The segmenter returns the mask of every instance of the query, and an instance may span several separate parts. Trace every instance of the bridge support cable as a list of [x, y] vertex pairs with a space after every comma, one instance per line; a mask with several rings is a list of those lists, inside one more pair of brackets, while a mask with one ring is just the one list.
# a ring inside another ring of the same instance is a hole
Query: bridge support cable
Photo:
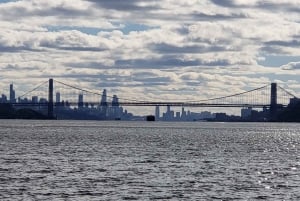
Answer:
[[30, 90], [26, 92], [22, 95], [18, 97], [18, 99], [21, 98], [27, 97], [27, 96], [38, 89], [44, 85], [48, 83], [48, 81], [44, 81], [46, 82], [43, 82], [39, 84], [31, 90]]
[[249, 97], [245, 97], [244, 97], [241, 95], [249, 94], [253, 92], [265, 89], [269, 87], [271, 85], [265, 85], [265, 86], [254, 89], [247, 91], [226, 96], [219, 97], [215, 98], [205, 99], [193, 101], [187, 101], [187, 103], [203, 103], [213, 101], [224, 101], [225, 99], [234, 98], [235, 98], [233, 102], [237, 102], [237, 101], [240, 97], [240, 101], [242, 98], [242, 102], [244, 102], [246, 98], [247, 98], [247, 102], [249, 102]]
[[99, 104], [100, 97], [99, 99], [100, 93], [91, 92], [71, 85], [60, 82], [56, 80], [55, 81], [55, 89], [56, 95], [55, 106], [64, 106], [68, 107], [72, 106], [80, 108], [82, 108], [86, 106], [89, 107], [93, 107], [95, 106], [94, 102]]
[[279, 86], [276, 88], [278, 88], [278, 92], [277, 90], [278, 96], [278, 104], [281, 105], [287, 105], [293, 101], [293, 99], [298, 99], [298, 97], [293, 94], [285, 89]]
[[278, 88], [284, 92], [285, 94], [286, 92], [286, 95], [292, 98], [297, 98], [297, 96], [296, 96], [282, 87], [278, 86]]
[[[194, 101], [184, 101], [180, 102], [172, 101], [165, 102], [155, 101], [157, 102], [151, 101], [146, 101], [134, 100], [126, 98], [120, 98], [120, 105], [127, 106], [166, 106], [171, 105], [169, 106], [192, 107], [249, 107], [262, 107], [266, 106], [270, 104], [269, 102], [265, 102], [266, 99], [263, 97], [265, 93], [269, 85], [264, 86], [244, 92], [238, 93], [231, 95], [220, 97], [202, 100]], [[102, 96], [103, 94], [84, 89], [59, 81], [55, 80], [55, 82], [70, 88], [74, 89], [83, 93], [96, 94], [94, 95]], [[73, 98], [73, 100], [68, 103], [76, 105], [77, 100]], [[95, 104], [99, 103], [100, 97], [99, 97], [95, 103]], [[106, 96], [112, 98], [112, 97]]]
[[[274, 107], [277, 104], [285, 106], [289, 103], [289, 98], [295, 98], [296, 96], [277, 85], [277, 86], [273, 83], [251, 90], [220, 97], [190, 101], [146, 101], [126, 98], [119, 98], [119, 106], [162, 106], [191, 107], [237, 107], [270, 108], [271, 102], [272, 102]], [[38, 96], [41, 97], [45, 97], [46, 101], [53, 102], [54, 106], [54, 114], [55, 112], [55, 107], [60, 105], [61, 102], [68, 103], [69, 106], [76, 107], [84, 105], [85, 108], [88, 107], [100, 106], [101, 100], [103, 93], [96, 92], [78, 87], [56, 80], [50, 79], [48, 85], [45, 85], [48, 81], [42, 83], [33, 89], [19, 97], [24, 97], [30, 94], [33, 98], [32, 92], [46, 92], [46, 96]], [[109, 96], [105, 94], [107, 104], [112, 104], [113, 96]], [[277, 95], [276, 101], [270, 97], [274, 96], [275, 88]], [[36, 105], [45, 108], [42, 104], [45, 102], [37, 102]], [[51, 115], [51, 110], [49, 110], [47, 114]], [[48, 88], [42, 89], [44, 85]], [[51, 85], [50, 80], [52, 80], [52, 88]], [[50, 94], [51, 90], [53, 94]], [[22, 104], [26, 104], [24, 101]]]
[[[74, 89], [78, 91], [81, 91], [81, 93], [92, 94], [97, 95], [99, 97], [103, 96], [103, 93], [96, 92], [86, 89], [81, 88], [67, 84], [63, 82], [57, 80], [53, 80], [56, 82], [67, 87]], [[126, 98], [121, 97], [121, 99], [119, 96], [119, 100], [122, 101], [127, 102], [131, 102], [142, 103], [146, 101], [141, 101], [136, 99], [132, 99]], [[113, 99], [114, 97], [115, 96], [104, 95], [108, 98]], [[100, 101], [100, 97], [98, 100], [98, 104]]]

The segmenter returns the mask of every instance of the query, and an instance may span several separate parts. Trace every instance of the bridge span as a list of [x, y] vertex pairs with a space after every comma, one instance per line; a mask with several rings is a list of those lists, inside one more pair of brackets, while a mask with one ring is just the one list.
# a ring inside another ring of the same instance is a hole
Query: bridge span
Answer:
[[[67, 106], [80, 108], [80, 107], [123, 106], [135, 106], [139, 107], [146, 106], [163, 106], [186, 107], [199, 107], [208, 108], [212, 107], [233, 108], [264, 108], [270, 110], [271, 115], [275, 115], [278, 107], [286, 107], [289, 103], [291, 99], [296, 99], [297, 97], [285, 89], [277, 85], [277, 83], [272, 83], [261, 87], [235, 94], [220, 97], [191, 101], [190, 100], [184, 101], [174, 101], [168, 100], [164, 101], [158, 100], [154, 101], [140, 100], [134, 100], [127, 97], [119, 98], [115, 95], [111, 97], [106, 95], [106, 89], [102, 93], [94, 92], [91, 90], [78, 87], [53, 79], [50, 79], [46, 82], [44, 82], [39, 86], [27, 92], [18, 99], [22, 101], [12, 103], [14, 106], [19, 107], [25, 106], [47, 107], [49, 117], [54, 117], [54, 108]], [[31, 95], [31, 93], [37, 91], [46, 92], [45, 98], [39, 99], [43, 101], [37, 101], [37, 96]], [[89, 99], [88, 96], [94, 96], [94, 99]], [[40, 88], [45, 85], [48, 87], [43, 89]], [[30, 100], [30, 94], [33, 100], [31, 102]], [[62, 101], [62, 96], [65, 99]], [[107, 100], [111, 98], [111, 101]]]

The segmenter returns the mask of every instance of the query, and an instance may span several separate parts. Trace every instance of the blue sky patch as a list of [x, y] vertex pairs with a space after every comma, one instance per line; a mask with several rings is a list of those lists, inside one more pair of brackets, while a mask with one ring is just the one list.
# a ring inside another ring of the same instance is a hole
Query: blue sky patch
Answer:
[[45, 28], [49, 29], [47, 30], [52, 32], [67, 31], [76, 30], [81, 32], [84, 33], [92, 35], [96, 35], [100, 32], [105, 30], [103, 29], [94, 28], [86, 27], [80, 27], [64, 26], [46, 26]]
[[119, 30], [121, 31], [125, 34], [128, 34], [133, 31], [146, 31], [148, 30], [158, 28], [156, 27], [152, 27], [141, 24], [129, 23], [124, 24], [124, 27], [121, 29]]
[[156, 28], [157, 27], [150, 27], [145, 25], [139, 24], [129, 23], [125, 23], [127, 24], [117, 25], [119, 24], [114, 24], [114, 26], [119, 27], [121, 28], [109, 29], [105, 29], [89, 27], [82, 27], [64, 26], [46, 26], [47, 29], [52, 32], [55, 32], [67, 30], [76, 30], [81, 32], [84, 33], [92, 35], [96, 35], [100, 32], [102, 31], [115, 30], [119, 30], [121, 31], [126, 35], [133, 31], [145, 31]]
[[274, 56], [265, 56], [264, 55], [265, 59], [264, 61], [258, 61], [258, 64], [263, 66], [272, 67], [279, 67], [286, 64], [293, 62], [299, 62], [300, 60], [300, 56], [281, 56], [278, 55]]
[[2, 3], [15, 2], [19, 0], [0, 0], [0, 3]]

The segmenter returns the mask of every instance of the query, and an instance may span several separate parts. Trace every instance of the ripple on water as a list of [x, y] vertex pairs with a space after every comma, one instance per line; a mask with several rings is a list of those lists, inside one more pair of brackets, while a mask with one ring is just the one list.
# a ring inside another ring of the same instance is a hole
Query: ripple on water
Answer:
[[84, 122], [20, 121], [16, 127], [14, 121], [0, 122], [0, 200], [300, 200], [300, 178], [298, 172], [299, 168], [300, 124], [241, 124], [189, 123], [159, 123], [153, 124], [129, 122]]

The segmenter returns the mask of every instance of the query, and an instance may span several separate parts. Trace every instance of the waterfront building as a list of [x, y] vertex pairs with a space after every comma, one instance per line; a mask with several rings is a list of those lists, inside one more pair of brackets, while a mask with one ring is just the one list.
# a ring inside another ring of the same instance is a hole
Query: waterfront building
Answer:
[[38, 103], [39, 101], [38, 100], [38, 96], [32, 96], [32, 103]]
[[155, 119], [158, 120], [160, 119], [160, 107], [158, 106], [156, 106], [155, 111]]
[[62, 101], [60, 100], [61, 98], [60, 92], [56, 92], [56, 103], [60, 103]]
[[171, 111], [171, 108], [169, 104], [167, 107], [167, 110], [165, 114], [164, 113], [164, 118], [163, 119], [167, 121], [171, 121], [174, 120], [174, 111]]
[[107, 96], [107, 92], [105, 88], [102, 93], [102, 94], [100, 102], [100, 110], [101, 114], [105, 117], [109, 114], [106, 113], [108, 113], [108, 109]]
[[245, 108], [241, 109], [241, 118], [244, 119], [249, 119], [251, 117], [252, 111], [252, 107], [247, 107], [249, 108]]
[[84, 104], [83, 101], [83, 94], [79, 94], [78, 99], [78, 108], [82, 108]]
[[102, 93], [100, 104], [100, 106], [103, 106], [101, 107], [106, 106], [108, 105], [107, 102], [107, 92], [105, 88]]
[[3, 94], [2, 94], [0, 99], [0, 103], [7, 103], [7, 96]]
[[118, 95], [113, 95], [111, 112], [111, 116], [115, 118], [119, 118], [121, 115], [121, 108], [119, 106], [119, 100], [117, 96]]
[[181, 118], [182, 121], [186, 121], [187, 119], [187, 115], [184, 107], [182, 107]]
[[39, 102], [42, 103], [48, 103], [48, 100], [45, 98], [40, 98]]
[[300, 99], [295, 97], [296, 98], [291, 98], [289, 104], [289, 106], [294, 106], [300, 103]]
[[13, 84], [10, 84], [10, 103], [15, 103], [16, 101], [15, 94], [15, 90], [13, 88]]

